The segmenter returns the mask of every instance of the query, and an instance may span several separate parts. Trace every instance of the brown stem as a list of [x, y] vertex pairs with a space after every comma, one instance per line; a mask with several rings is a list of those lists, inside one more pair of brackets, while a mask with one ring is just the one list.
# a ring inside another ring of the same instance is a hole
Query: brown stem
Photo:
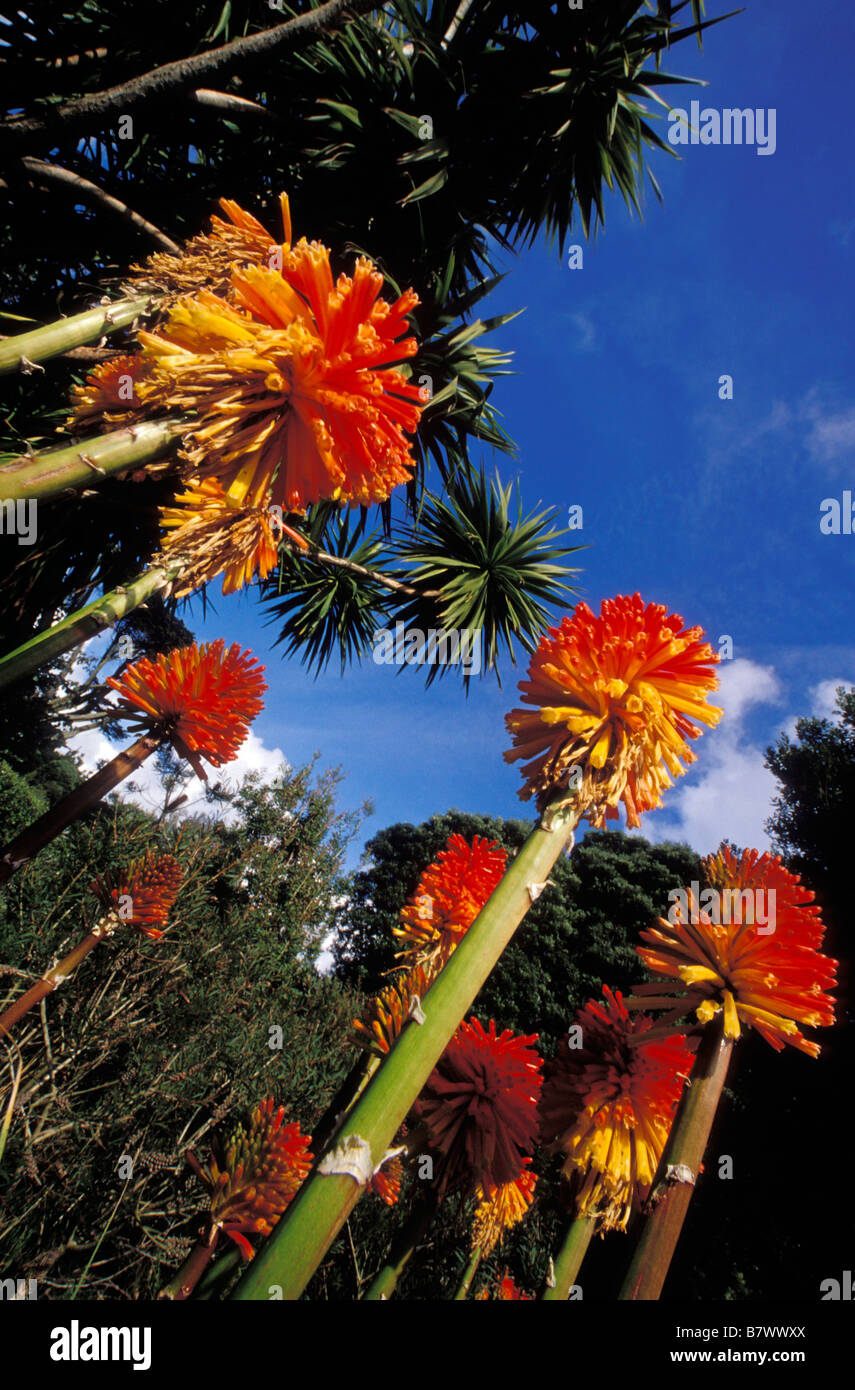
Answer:
[[35, 158], [25, 157], [20, 161], [28, 172], [48, 182], [53, 182], [71, 187], [78, 199], [104, 207], [117, 214], [136, 229], [144, 233], [164, 250], [175, 255], [180, 254], [180, 247], [150, 222], [121, 201], [108, 193], [89, 180], [59, 165], [51, 164]]
[[69, 953], [53, 966], [21, 996], [0, 1015], [0, 1037], [7, 1033], [26, 1013], [57, 988], [77, 967], [82, 960], [107, 936], [115, 929], [117, 919], [109, 916], [101, 920]]
[[213, 50], [164, 65], [112, 88], [61, 104], [39, 117], [14, 117], [0, 123], [0, 139], [17, 146], [36, 144], [51, 136], [64, 139], [89, 127], [102, 127], [116, 114], [129, 114], [148, 101], [176, 92], [198, 87], [200, 79], [223, 75], [252, 59], [270, 56], [275, 49], [294, 49], [343, 24], [378, 7], [377, 0], [329, 0], [317, 7], [263, 32], [234, 40]]
[[227, 115], [239, 118], [243, 116], [267, 120], [279, 121], [268, 108], [258, 103], [236, 95], [206, 88], [199, 88], [191, 94], [190, 100], [193, 105], [220, 111]]
[[620, 1296], [623, 1301], [651, 1301], [659, 1298], [693, 1193], [727, 1073], [734, 1041], [724, 1036], [722, 1015], [706, 1026], [698, 1049], [691, 1076], [683, 1094], [648, 1202], [649, 1211]]
[[169, 1282], [158, 1294], [158, 1299], [164, 1300], [183, 1301], [191, 1294], [214, 1254], [220, 1234], [219, 1229], [214, 1225], [210, 1234], [208, 1242], [198, 1242], [182, 1266]]
[[318, 563], [344, 569], [350, 572], [371, 580], [392, 591], [411, 597], [439, 600], [443, 597], [442, 591], [419, 589], [393, 578], [382, 572], [367, 568], [349, 559], [324, 552], [311, 542], [307, 542], [305, 547], [297, 545], [286, 537], [282, 541], [283, 546], [296, 556], [301, 558], [307, 556]]
[[116, 786], [134, 772], [160, 745], [162, 739], [148, 735], [139, 739], [129, 748], [119, 754], [17, 836], [0, 851], [0, 884], [6, 882], [18, 868], [22, 867], [64, 829], [96, 804]]

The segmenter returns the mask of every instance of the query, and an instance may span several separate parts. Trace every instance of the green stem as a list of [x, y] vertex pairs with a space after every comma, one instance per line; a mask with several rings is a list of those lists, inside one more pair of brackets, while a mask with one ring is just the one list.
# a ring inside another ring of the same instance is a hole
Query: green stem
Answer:
[[207, 1269], [198, 1284], [194, 1301], [204, 1301], [213, 1299], [219, 1286], [226, 1282], [227, 1278], [242, 1261], [240, 1253], [235, 1246], [231, 1245], [229, 1249], [214, 1263]]
[[41, 817], [0, 850], [0, 884], [5, 883], [17, 869], [23, 866], [64, 829], [96, 804], [122, 781], [129, 776], [159, 747], [162, 741], [159, 737], [144, 736], [109, 762], [100, 770], [53, 806]]
[[43, 999], [58, 988], [73, 972], [84, 958], [107, 936], [111, 934], [118, 922], [117, 918], [108, 915], [92, 929], [69, 953], [53, 966], [21, 996], [0, 1015], [0, 1037], [9, 1032], [16, 1022]]
[[158, 1294], [158, 1299], [163, 1300], [184, 1301], [189, 1297], [212, 1258], [216, 1248], [220, 1232], [218, 1228], [214, 1226], [209, 1242], [199, 1242], [177, 1272]]
[[23, 455], [0, 467], [0, 502], [33, 499], [46, 500], [66, 491], [93, 485], [104, 477], [146, 464], [160, 457], [171, 447], [187, 424], [180, 419], [170, 419], [146, 421], [72, 445]]
[[594, 1232], [595, 1224], [589, 1217], [577, 1216], [570, 1225], [553, 1266], [555, 1282], [554, 1286], [546, 1288], [541, 1296], [542, 1301], [566, 1301], [572, 1288]]
[[49, 323], [41, 327], [0, 341], [0, 375], [20, 369], [28, 371], [28, 364], [37, 363], [80, 346], [99, 341], [105, 335], [127, 326], [140, 316], [149, 314], [159, 301], [149, 296], [141, 298], [127, 298]]
[[144, 603], [154, 594], [167, 586], [180, 572], [181, 564], [177, 561], [169, 565], [154, 566], [132, 580], [97, 599], [40, 633], [18, 648], [0, 658], [0, 689], [12, 683], [95, 636]]
[[476, 1245], [473, 1250], [460, 1283], [454, 1297], [454, 1301], [465, 1301], [468, 1296], [469, 1290], [482, 1258], [483, 1253], [481, 1247]]
[[[343, 1125], [336, 1151], [358, 1147], [364, 1156], [364, 1172], [376, 1168], [464, 1016], [534, 900], [575, 827], [579, 813], [570, 805], [561, 806], [562, 794], [548, 810], [543, 822], [531, 833], [501, 881], [422, 1001], [424, 1022], [409, 1021]], [[365, 1188], [365, 1181], [343, 1171], [310, 1176], [240, 1282], [233, 1296], [240, 1300], [266, 1300], [271, 1285], [281, 1286], [283, 1299], [297, 1299]]]
[[704, 1030], [690, 1078], [681, 1100], [648, 1203], [649, 1211], [620, 1296], [625, 1301], [651, 1301], [659, 1298], [692, 1196], [726, 1077], [734, 1041], [724, 1037], [722, 1016], [718, 1015]]
[[434, 1219], [438, 1208], [438, 1199], [433, 1192], [418, 1203], [392, 1244], [386, 1263], [363, 1296], [363, 1301], [382, 1301], [391, 1298], [406, 1265]]
[[[313, 1128], [312, 1145], [317, 1163], [335, 1134], [342, 1126], [350, 1109], [362, 1093], [380, 1064], [380, 1059], [375, 1053], [363, 1052], [354, 1064], [323, 1116]], [[0, 685], [2, 685], [2, 663], [0, 663]]]

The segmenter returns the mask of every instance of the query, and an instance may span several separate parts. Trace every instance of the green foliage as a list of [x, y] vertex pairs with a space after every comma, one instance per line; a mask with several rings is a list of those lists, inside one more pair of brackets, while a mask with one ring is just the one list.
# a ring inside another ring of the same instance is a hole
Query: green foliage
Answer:
[[[668, 909], [668, 891], [700, 876], [698, 857], [683, 845], [652, 845], [639, 836], [610, 832], [588, 832], [568, 857], [563, 855], [552, 870], [552, 883], [535, 902], [477, 998], [472, 1011], [484, 1021], [494, 1016], [498, 1026], [541, 1035], [541, 1049], [549, 1056], [558, 1037], [566, 1031], [576, 1010], [590, 997], [600, 997], [603, 982], [625, 991], [644, 974], [634, 951], [639, 931]], [[513, 855], [532, 829], [528, 823], [450, 811], [421, 825], [398, 824], [381, 831], [366, 844], [366, 866], [355, 874], [333, 953], [339, 978], [372, 994], [395, 963], [396, 942], [391, 934], [405, 900], [414, 892], [421, 873], [444, 847], [450, 834], [457, 833], [470, 840], [476, 834], [498, 842]]]
[[[575, 589], [563, 581], [578, 572], [562, 562], [578, 548], [557, 544], [566, 531], [555, 527], [552, 509], [524, 517], [518, 489], [512, 510], [513, 487], [488, 481], [482, 471], [456, 477], [449, 487], [447, 501], [426, 493], [413, 523], [400, 527], [395, 538], [386, 541], [377, 533], [365, 535], [361, 524], [351, 529], [350, 513], [318, 509], [311, 519], [324, 559], [289, 552], [262, 591], [270, 607], [270, 622], [283, 624], [275, 644], [284, 644], [286, 655], [299, 655], [306, 666], [319, 674], [337, 653], [343, 669], [370, 651], [376, 633], [402, 623], [410, 630], [482, 633], [483, 657], [479, 674], [497, 670], [500, 652], [515, 662], [515, 643], [532, 650], [554, 605], [567, 606], [564, 596]], [[458, 661], [426, 663], [426, 685], [450, 670], [461, 671], [467, 692], [471, 676]]]
[[[416, 510], [431, 462], [445, 481], [470, 474], [477, 446], [512, 450], [490, 397], [507, 366], [508, 352], [484, 342], [510, 315], [472, 319], [495, 282], [494, 247], [528, 243], [542, 230], [562, 243], [577, 211], [586, 232], [604, 212], [604, 188], [617, 188], [633, 206], [639, 203], [645, 148], [661, 144], [643, 114], [656, 85], [674, 80], [657, 69], [661, 51], [696, 30], [677, 27], [672, 5], [588, 5], [577, 11], [542, 0], [516, 5], [490, 0], [465, 8], [449, 0], [400, 0], [294, 46], [283, 46], [207, 80], [155, 83], [145, 99], [107, 100], [82, 118], [74, 100], [98, 96], [167, 64], [274, 27], [296, 9], [273, 12], [249, 0], [214, 1], [177, 14], [172, 0], [153, 0], [142, 10], [114, 0], [87, 0], [82, 6], [16, 14], [4, 31], [4, 91], [8, 118], [0, 121], [0, 144], [10, 151], [0, 243], [0, 298], [7, 300], [10, 328], [89, 306], [152, 248], [137, 228], [88, 192], [47, 181], [18, 158], [39, 157], [86, 179], [179, 241], [200, 231], [223, 194], [264, 217], [282, 186], [291, 193], [297, 234], [321, 239], [336, 250], [336, 269], [350, 269], [354, 251], [370, 253], [394, 288], [413, 284], [421, 300], [414, 316], [419, 352], [406, 366], [415, 379], [429, 378], [432, 395], [416, 445], [417, 467], [408, 502]], [[63, 603], [79, 606], [100, 584], [109, 590], [144, 568], [157, 543], [156, 508], [169, 500], [169, 480], [147, 478], [132, 484], [116, 480], [40, 509], [38, 546], [23, 558], [6, 551], [3, 625], [12, 647], [46, 624]], [[375, 608], [373, 592], [357, 603], [340, 575], [332, 596], [310, 569], [300, 575], [284, 560], [283, 580], [305, 579], [309, 613], [288, 611], [287, 650], [309, 621], [308, 660], [324, 664], [336, 646], [348, 658], [359, 652], [360, 607]], [[6, 419], [8, 448], [18, 451], [28, 437], [50, 438], [62, 420], [61, 400], [88, 364], [81, 358], [49, 361], [44, 372], [8, 383]], [[514, 629], [522, 606], [538, 606], [537, 592], [516, 596], [492, 625]], [[196, 90], [211, 86], [248, 103], [236, 111], [200, 102]], [[344, 640], [329, 640], [343, 608], [352, 620]], [[46, 129], [22, 136], [31, 118], [46, 120]], [[129, 346], [131, 332], [109, 340], [114, 349]]]
[[782, 785], [767, 827], [777, 848], [793, 871], [804, 875], [824, 900], [839, 930], [845, 931], [850, 942], [847, 882], [851, 863], [851, 828], [855, 814], [855, 689], [837, 688], [835, 719], [804, 718], [797, 720], [795, 740], [785, 733], [766, 753], [766, 764]]
[[[412, 599], [400, 616], [406, 625], [427, 631], [436, 626], [436, 608], [445, 631], [481, 632], [483, 643], [482, 671], [496, 670], [499, 651], [504, 650], [514, 661], [514, 641], [532, 652], [546, 624], [549, 607], [567, 602], [564, 596], [578, 591], [564, 580], [579, 572], [557, 562], [581, 548], [555, 544], [567, 531], [554, 527], [555, 513], [551, 508], [524, 518], [518, 487], [513, 517], [511, 505], [513, 486], [503, 487], [499, 479], [488, 484], [484, 471], [456, 477], [449, 485], [448, 501], [428, 495], [415, 522], [398, 541], [397, 552], [412, 568], [409, 578], [412, 585], [441, 592], [441, 600]], [[428, 668], [427, 684], [449, 668], [439, 664]]]
[[[203, 1155], [212, 1131], [270, 1092], [309, 1133], [341, 1081], [348, 1059], [342, 1045], [355, 1009], [345, 986], [318, 975], [311, 964], [319, 941], [336, 923], [342, 854], [356, 821], [334, 810], [335, 774], [316, 778], [307, 768], [281, 774], [267, 787], [249, 778], [234, 797], [231, 818], [159, 822], [129, 804], [116, 802], [70, 829], [9, 884], [0, 906], [0, 1002], [8, 1001], [80, 938], [99, 912], [88, 886], [94, 876], [154, 847], [176, 854], [187, 874], [166, 935], [157, 943], [119, 933], [92, 953], [60, 992], [0, 1043], [5, 1059], [0, 1080], [0, 1113], [8, 1105], [11, 1076], [21, 1066], [21, 1088], [3, 1161], [4, 1185], [0, 1205], [0, 1265], [39, 1279], [39, 1297], [69, 1298], [102, 1234], [105, 1238], [80, 1290], [88, 1298], [151, 1298], [183, 1258], [198, 1233], [205, 1195], [183, 1164], [188, 1146]], [[17, 819], [29, 812], [26, 786], [0, 763], [0, 779]], [[133, 1158], [133, 1175], [120, 1175], [122, 1157]]]

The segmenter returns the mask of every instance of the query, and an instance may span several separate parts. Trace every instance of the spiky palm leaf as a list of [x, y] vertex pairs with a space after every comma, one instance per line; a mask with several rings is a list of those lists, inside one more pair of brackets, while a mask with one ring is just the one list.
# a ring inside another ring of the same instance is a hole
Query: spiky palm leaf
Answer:
[[281, 630], [273, 645], [285, 644], [284, 656], [296, 655], [317, 677], [338, 652], [342, 673], [351, 661], [359, 661], [370, 647], [375, 630], [384, 626], [393, 595], [372, 574], [386, 570], [382, 537], [362, 534], [360, 525], [351, 525], [351, 512], [327, 513], [322, 536], [315, 536], [322, 550], [360, 569], [332, 565], [283, 550], [277, 573], [262, 586], [262, 598], [269, 606], [268, 624], [281, 623]]
[[[564, 602], [564, 596], [578, 591], [566, 579], [580, 572], [559, 562], [582, 547], [557, 544], [566, 531], [556, 525], [554, 508], [524, 517], [518, 485], [503, 486], [498, 478], [489, 482], [483, 471], [454, 480], [446, 499], [428, 496], [415, 523], [395, 546], [395, 554], [407, 567], [407, 583], [423, 590], [440, 591], [442, 599], [412, 598], [404, 606], [397, 619], [424, 632], [441, 626], [447, 631], [481, 631], [483, 646], [483, 670], [494, 670], [501, 684], [496, 660], [503, 649], [515, 665], [515, 642], [532, 651], [549, 618], [548, 607]], [[440, 664], [428, 667], [427, 685], [450, 668]]]

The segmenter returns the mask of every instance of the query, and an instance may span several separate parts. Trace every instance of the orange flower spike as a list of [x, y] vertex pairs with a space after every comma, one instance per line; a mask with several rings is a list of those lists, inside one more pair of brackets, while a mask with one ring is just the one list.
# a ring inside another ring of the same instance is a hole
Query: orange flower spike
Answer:
[[483, 1256], [488, 1256], [502, 1239], [505, 1233], [524, 1218], [531, 1206], [538, 1177], [529, 1168], [531, 1158], [524, 1158], [522, 1169], [518, 1176], [510, 1181], [497, 1187], [488, 1195], [480, 1186], [477, 1191], [478, 1203], [473, 1221], [471, 1247], [480, 1249]]
[[445, 848], [422, 875], [414, 893], [401, 911], [401, 925], [392, 931], [405, 948], [397, 954], [422, 965], [433, 979], [465, 934], [500, 881], [505, 871], [507, 854], [497, 843], [476, 835], [470, 845], [460, 834], [451, 834]]
[[505, 718], [515, 746], [504, 755], [507, 761], [532, 758], [523, 771], [527, 783], [518, 795], [525, 800], [534, 795], [541, 810], [558, 789], [565, 787], [593, 826], [601, 829], [606, 819], [617, 819], [619, 802], [624, 804], [628, 827], [640, 827], [640, 814], [661, 805], [662, 793], [695, 757], [685, 740], [698, 737], [698, 724], [716, 725], [723, 711], [706, 703], [706, 694], [718, 686], [712, 667], [720, 658], [702, 638], [700, 628], [683, 629], [683, 619], [657, 604], [644, 604], [639, 594], [603, 600], [598, 618], [583, 602], [542, 640], [532, 658], [528, 679], [518, 686], [531, 709], [515, 709]]
[[168, 565], [174, 557], [182, 557], [182, 570], [172, 585], [172, 593], [179, 598], [187, 596], [222, 573], [224, 597], [248, 585], [257, 573], [263, 581], [278, 563], [278, 537], [284, 533], [304, 550], [310, 548], [304, 538], [281, 522], [269, 506], [241, 505], [225, 492], [217, 479], [208, 479], [191, 485], [176, 497], [173, 506], [161, 509], [160, 520], [167, 533], [162, 543], [162, 555]]
[[699, 1020], [705, 1023], [723, 1008], [726, 1037], [739, 1038], [742, 1025], [752, 1027], [779, 1052], [787, 1043], [816, 1058], [820, 1045], [804, 1037], [799, 1026], [830, 1026], [834, 1021], [834, 1002], [824, 991], [835, 983], [837, 962], [817, 952], [825, 931], [813, 893], [782, 865], [780, 858], [751, 849], [736, 855], [725, 847], [702, 862], [711, 887], [701, 894], [701, 903], [687, 890], [685, 908], [675, 903], [670, 919], [663, 919], [640, 936], [650, 945], [638, 948], [638, 956], [655, 975], [681, 979]]
[[202, 758], [216, 768], [235, 759], [249, 732], [249, 725], [263, 707], [262, 694], [268, 689], [262, 678], [263, 669], [249, 651], [243, 653], [235, 643], [226, 652], [223, 639], [199, 647], [195, 644], [158, 656], [155, 661], [145, 658], [127, 667], [120, 678], [109, 678], [107, 683], [119, 693], [118, 713], [141, 729], [171, 741], [179, 754], [188, 759], [199, 777], [206, 779]]
[[288, 195], [280, 194], [280, 205], [283, 227], [284, 245], [279, 247], [264, 226], [251, 214], [229, 199], [220, 199], [219, 206], [225, 217], [212, 216], [210, 231], [195, 236], [184, 244], [179, 256], [157, 251], [141, 265], [131, 267], [135, 273], [129, 281], [128, 288], [137, 292], [141, 286], [153, 286], [170, 300], [208, 288], [228, 297], [231, 293], [230, 276], [235, 267], [246, 264], [272, 264], [275, 256], [279, 261], [290, 248], [292, 233]]
[[89, 372], [83, 384], [72, 386], [70, 394], [73, 411], [66, 424], [77, 426], [88, 423], [93, 420], [110, 428], [143, 405], [147, 365], [141, 354], [118, 356], [99, 364]]
[[386, 1205], [391, 1206], [396, 1205], [399, 1201], [403, 1172], [403, 1163], [400, 1155], [394, 1155], [383, 1163], [370, 1180], [368, 1184], [367, 1190], [376, 1193]]
[[133, 862], [126, 868], [96, 878], [91, 887], [104, 908], [117, 915], [119, 919], [136, 928], [149, 938], [155, 940], [161, 937], [184, 877], [184, 872], [180, 864], [170, 854], [158, 855], [150, 849], [144, 857]]
[[327, 248], [303, 241], [283, 255], [281, 272], [255, 263], [233, 272], [230, 302], [205, 291], [175, 306], [160, 333], [139, 335], [152, 375], [155, 402], [163, 408], [193, 412], [197, 419], [185, 438], [185, 455], [200, 478], [217, 477], [237, 503], [269, 501], [295, 513], [324, 498], [365, 505], [387, 500], [394, 487], [411, 479], [413, 460], [406, 433], [416, 431], [422, 406], [421, 392], [387, 364], [415, 353], [414, 339], [395, 340], [405, 324], [403, 314], [418, 301], [410, 291], [391, 306], [378, 298], [383, 281], [366, 260], [359, 260], [352, 278], [342, 275], [334, 285]]
[[290, 1203], [310, 1170], [313, 1156], [310, 1151], [311, 1137], [301, 1134], [298, 1123], [283, 1124], [284, 1110], [281, 1106], [274, 1112], [273, 1096], [255, 1106], [247, 1128], [241, 1123], [223, 1144], [217, 1146], [204, 1166], [189, 1151], [187, 1162], [211, 1193], [210, 1215], [213, 1227], [221, 1230], [233, 1240], [245, 1260], [252, 1260], [255, 1252], [247, 1237], [255, 1234], [268, 1235]]
[[421, 1000], [427, 992], [430, 981], [421, 965], [417, 965], [384, 988], [372, 1001], [365, 1020], [354, 1020], [355, 1040], [358, 1045], [381, 1056], [386, 1055], [401, 1032], [416, 998]]

